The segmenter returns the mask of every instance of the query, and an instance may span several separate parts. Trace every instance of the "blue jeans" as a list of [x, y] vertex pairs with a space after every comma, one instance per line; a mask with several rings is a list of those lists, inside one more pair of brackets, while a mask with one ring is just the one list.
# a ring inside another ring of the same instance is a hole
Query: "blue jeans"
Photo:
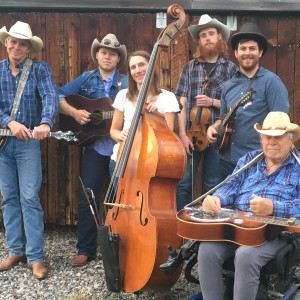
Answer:
[[[85, 187], [91, 189], [94, 193], [96, 202], [99, 203], [100, 211], [102, 208], [102, 200], [100, 198], [103, 186], [109, 178], [109, 165], [110, 157], [101, 155], [98, 152], [91, 148], [86, 148], [82, 158], [82, 167], [81, 178]], [[95, 258], [97, 251], [97, 231], [98, 229], [95, 223], [94, 219], [87, 201], [81, 188], [80, 191], [80, 198], [78, 206], [78, 222], [77, 226], [78, 240], [77, 245], [78, 255], [86, 255]], [[95, 212], [99, 207], [95, 207], [93, 203], [91, 203]], [[100, 220], [100, 225], [103, 220]]]
[[2, 204], [3, 217], [8, 247], [9, 255], [14, 255], [21, 256], [26, 254], [29, 263], [44, 261], [44, 230], [43, 211], [39, 197], [39, 193], [42, 181], [41, 153], [40, 148], [40, 142], [36, 140], [32, 140], [28, 142], [10, 136], [5, 146], [0, 152], [0, 191], [3, 197]]
[[[205, 150], [200, 152], [196, 151], [193, 152], [193, 172], [194, 182], [199, 178], [195, 178], [196, 172], [202, 156], [203, 155], [202, 183], [202, 188], [204, 194], [215, 186], [220, 182], [219, 173], [219, 157], [216, 149], [214, 144], [210, 144], [210, 146]], [[187, 163], [184, 178], [179, 182], [177, 190], [176, 201], [177, 207], [177, 211], [181, 210], [184, 206], [188, 204], [193, 200], [192, 197], [192, 172], [191, 170], [192, 160], [191, 156], [187, 156]]]

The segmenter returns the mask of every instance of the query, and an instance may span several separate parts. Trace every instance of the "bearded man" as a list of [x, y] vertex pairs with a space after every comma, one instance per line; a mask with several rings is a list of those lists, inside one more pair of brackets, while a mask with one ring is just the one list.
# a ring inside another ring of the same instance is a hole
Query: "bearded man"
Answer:
[[[187, 164], [184, 177], [179, 183], [177, 191], [177, 210], [181, 209], [192, 200], [192, 189], [196, 172], [203, 153], [202, 185], [204, 194], [220, 182], [219, 177], [219, 158], [216, 149], [215, 144], [210, 144], [207, 148], [203, 148], [200, 140], [195, 140], [189, 133], [191, 126], [195, 125], [191, 119], [191, 110], [204, 113], [208, 116], [208, 124], [204, 124], [204, 126], [212, 124], [219, 119], [221, 90], [224, 82], [231, 78], [238, 70], [235, 64], [228, 59], [228, 49], [226, 43], [230, 36], [230, 29], [225, 25], [216, 19], [212, 19], [209, 15], [205, 14], [200, 17], [198, 25], [191, 25], [188, 29], [192, 38], [197, 44], [197, 48], [192, 60], [185, 65], [182, 71], [175, 94], [180, 97], [180, 101], [183, 107], [181, 112], [178, 116], [179, 130], [179, 135], [184, 145], [187, 155]], [[206, 129], [202, 133], [206, 143]], [[198, 124], [197, 120], [193, 120], [197, 123]]]
[[[266, 53], [268, 45], [267, 38], [262, 34], [259, 25], [252, 23], [246, 23], [241, 26], [240, 32], [233, 34], [231, 41], [231, 45], [235, 55], [239, 63], [239, 70], [234, 77], [225, 83], [222, 89], [220, 116], [225, 115], [228, 111], [236, 106], [242, 96], [251, 88], [255, 93], [250, 105], [238, 108], [235, 115], [234, 122], [228, 144], [226, 148], [220, 156], [220, 180], [224, 180], [234, 169], [239, 159], [250, 151], [259, 149], [261, 148], [260, 141], [253, 127], [253, 123], [262, 123], [269, 112], [274, 111], [289, 112], [289, 103], [287, 90], [280, 78], [275, 74], [260, 66], [259, 61], [262, 56]], [[207, 129], [207, 136], [210, 142], [215, 142], [221, 123], [220, 119]]]

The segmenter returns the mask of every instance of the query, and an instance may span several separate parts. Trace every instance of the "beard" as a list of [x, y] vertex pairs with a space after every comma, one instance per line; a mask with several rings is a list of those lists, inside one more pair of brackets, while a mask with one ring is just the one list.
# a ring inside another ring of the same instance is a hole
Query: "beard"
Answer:
[[241, 68], [248, 72], [251, 72], [252, 71], [257, 67], [258, 63], [258, 59], [254, 58], [256, 57], [250, 56], [249, 57], [251, 60], [252, 58], [252, 62], [250, 63], [245, 63], [244, 60], [248, 58], [248, 57], [242, 57], [242, 58], [238, 60]]
[[201, 57], [204, 58], [212, 56], [220, 55], [221, 52], [222, 54], [222, 41], [220, 40], [218, 40], [217, 43], [213, 44], [205, 45], [199, 45], [199, 50], [201, 54]]

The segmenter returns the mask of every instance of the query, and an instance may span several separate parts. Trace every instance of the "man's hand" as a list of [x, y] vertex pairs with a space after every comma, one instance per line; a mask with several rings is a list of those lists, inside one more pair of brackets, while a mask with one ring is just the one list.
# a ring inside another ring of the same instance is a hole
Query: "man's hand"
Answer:
[[51, 128], [50, 127], [48, 124], [41, 124], [40, 126], [34, 127], [34, 130], [32, 132], [32, 138], [33, 138], [37, 140], [42, 140], [48, 137], [48, 133], [49, 133]]
[[88, 111], [81, 109], [83, 110], [74, 110], [72, 114], [72, 116], [76, 121], [78, 123], [81, 125], [85, 125], [91, 121], [90, 115], [91, 115]]
[[31, 136], [32, 136], [30, 130], [24, 125], [16, 121], [12, 121], [8, 123], [8, 127], [11, 131], [13, 135], [17, 137], [19, 139], [25, 139], [27, 142]]
[[208, 212], [219, 213], [221, 209], [221, 203], [220, 199], [216, 196], [212, 196], [208, 195], [203, 201], [202, 206], [203, 210]]
[[264, 198], [254, 195], [251, 196], [253, 197], [252, 200], [250, 202], [250, 207], [253, 213], [254, 214], [260, 216], [265, 216], [272, 215], [273, 213], [273, 204], [272, 200]]

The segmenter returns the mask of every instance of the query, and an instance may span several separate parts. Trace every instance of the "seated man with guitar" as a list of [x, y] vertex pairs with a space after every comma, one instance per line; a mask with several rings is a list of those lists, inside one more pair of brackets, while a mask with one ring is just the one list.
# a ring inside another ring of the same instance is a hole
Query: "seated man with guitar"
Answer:
[[287, 90], [280, 78], [275, 74], [260, 66], [259, 59], [266, 53], [268, 45], [267, 38], [262, 34], [260, 29], [257, 24], [251, 23], [246, 23], [241, 26], [240, 32], [233, 34], [231, 41], [231, 45], [235, 55], [239, 63], [239, 70], [234, 77], [223, 84], [221, 96], [221, 105], [220, 114], [221, 120], [217, 120], [207, 131], [207, 136], [210, 142], [217, 142], [217, 146], [220, 157], [220, 181], [224, 180], [234, 169], [239, 158], [240, 158], [248, 152], [260, 148], [260, 144], [256, 134], [253, 128], [253, 123], [262, 123], [267, 114], [271, 111], [281, 111], [287, 113], [289, 112], [289, 103]]
[[[107, 110], [109, 98], [114, 99], [119, 90], [127, 87], [127, 79], [125, 75], [119, 73], [119, 69], [125, 64], [127, 57], [127, 53], [125, 45], [121, 45], [114, 34], [108, 34], [102, 39], [95, 38], [91, 47], [91, 55], [94, 62], [97, 66], [97, 69], [83, 73], [73, 81], [61, 87], [59, 91], [60, 97], [60, 113], [71, 117], [78, 125], [82, 127], [82, 131], [86, 131], [86, 135], [78, 134], [78, 138], [92, 133], [92, 140], [88, 148], [84, 148], [84, 153], [82, 159], [82, 165], [81, 178], [84, 186], [91, 189], [94, 193], [96, 201], [99, 201], [102, 188], [109, 176], [109, 167], [110, 157], [115, 142], [110, 138], [109, 133], [112, 115], [110, 114], [110, 120], [102, 129], [107, 129], [105, 135], [105, 130], [99, 130], [99, 136], [95, 138], [95, 133], [97, 129], [98, 120], [93, 119], [94, 115], [101, 116], [101, 111], [105, 109], [105, 113], [109, 113]], [[83, 266], [90, 260], [96, 257], [97, 249], [97, 227], [82, 189], [81, 188], [78, 209], [78, 241], [77, 246], [78, 254], [72, 261], [72, 266], [76, 267]], [[96, 100], [99, 106], [95, 112], [95, 104]], [[84, 141], [80, 146], [86, 146], [88, 141]], [[78, 101], [79, 96], [83, 96], [80, 101]], [[95, 130], [93, 130], [93, 123], [95, 123]], [[84, 101], [87, 105], [84, 109]]]
[[[259, 150], [255, 150], [245, 155], [238, 161], [235, 172], [244, 167], [243, 171], [234, 176], [215, 191], [213, 195], [205, 198], [202, 204], [203, 210], [210, 214], [218, 216], [222, 208], [232, 208], [250, 213], [262, 217], [273, 216], [281, 218], [300, 218], [300, 155], [295, 150], [293, 143], [300, 139], [300, 127], [296, 124], [291, 123], [288, 114], [281, 112], [270, 112], [264, 120], [262, 127], [256, 122], [254, 129], [259, 133], [263, 153]], [[204, 300], [224, 300], [224, 286], [222, 274], [222, 264], [231, 257], [235, 255], [234, 299], [241, 300], [255, 300], [259, 283], [260, 269], [269, 261], [274, 258], [275, 253], [288, 242], [280, 236], [280, 225], [278, 230], [267, 242], [257, 247], [239, 245], [227, 242], [201, 242], [199, 246], [198, 257], [199, 278]]]

